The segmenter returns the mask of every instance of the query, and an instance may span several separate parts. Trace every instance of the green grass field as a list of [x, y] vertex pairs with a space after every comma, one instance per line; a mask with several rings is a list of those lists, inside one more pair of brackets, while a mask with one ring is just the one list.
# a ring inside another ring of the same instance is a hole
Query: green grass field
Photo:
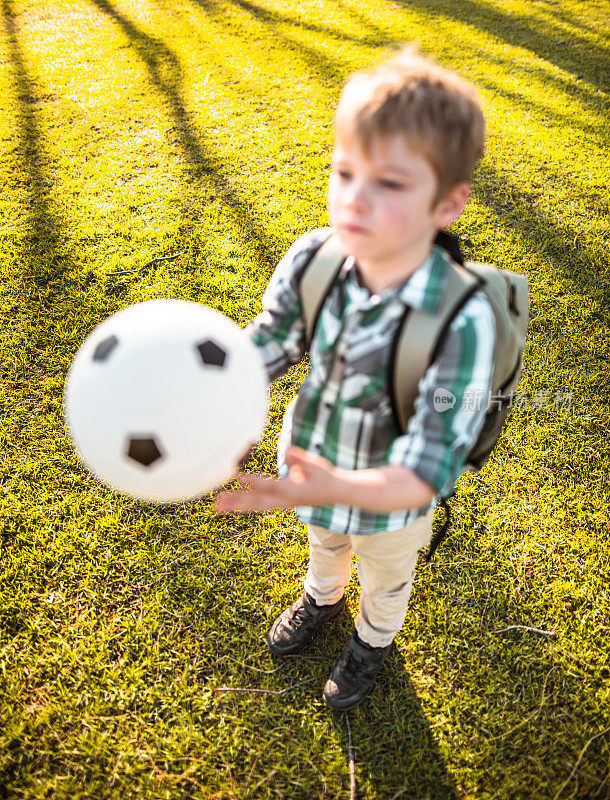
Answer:
[[[382, 57], [389, 47], [410, 41], [480, 86], [489, 125], [488, 151], [475, 179], [473, 199], [457, 227], [468, 256], [525, 273], [532, 289], [531, 328], [522, 383], [523, 398], [491, 460], [479, 475], [463, 477], [454, 505], [453, 534], [432, 563], [419, 568], [407, 620], [372, 698], [351, 715], [360, 798], [607, 800], [610, 796], [609, 544], [610, 470], [610, 227], [608, 221], [609, 8], [603, 0], [31, 0], [0, 0], [0, 235], [1, 383], [0, 452], [0, 798], [186, 798], [310, 800], [350, 797], [345, 719], [324, 709], [322, 685], [353, 624], [359, 594], [355, 576], [349, 588], [349, 613], [299, 658], [276, 662], [265, 650], [264, 635], [272, 619], [299, 591], [307, 560], [306, 540], [294, 514], [217, 518], [209, 501], [159, 508], [117, 496], [85, 473], [67, 440], [61, 416], [65, 373], [83, 337], [108, 314], [137, 301], [165, 297], [192, 299], [221, 310], [242, 324], [253, 318], [274, 263], [299, 233], [326, 223], [325, 192], [333, 107], [345, 75]], [[251, 468], [271, 472], [280, 417], [303, 372], [295, 370], [274, 385], [268, 433], [251, 460]], [[109, 275], [179, 251], [185, 255], [143, 273]], [[512, 625], [555, 632], [553, 640], [525, 630], [496, 633]], [[217, 692], [222, 687], [265, 689], [285, 694]]]

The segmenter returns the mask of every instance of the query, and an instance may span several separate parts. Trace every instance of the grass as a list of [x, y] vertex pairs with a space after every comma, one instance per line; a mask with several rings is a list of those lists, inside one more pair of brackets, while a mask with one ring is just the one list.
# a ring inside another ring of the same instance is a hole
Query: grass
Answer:
[[[469, 256], [528, 274], [532, 291], [532, 316], [522, 389], [531, 402], [513, 412], [500, 444], [482, 473], [461, 480], [450, 540], [418, 575], [407, 620], [373, 698], [351, 715], [359, 791], [362, 798], [550, 798], [610, 798], [608, 624], [610, 471], [608, 141], [608, 17], [604, 3], [549, 0], [342, 0], [177, 0], [1, 0], [0, 157], [3, 190], [0, 196], [1, 365], [0, 480], [0, 798], [347, 798], [347, 739], [343, 719], [324, 710], [321, 686], [353, 623], [346, 615], [308, 651], [318, 658], [274, 662], [263, 646], [266, 627], [296, 593], [308, 559], [303, 532], [292, 514], [220, 519], [212, 514], [210, 500], [159, 508], [120, 497], [96, 483], [79, 465], [64, 434], [60, 404], [65, 371], [84, 336], [106, 315], [135, 301], [170, 296], [201, 301], [244, 323], [260, 310], [260, 296], [277, 259], [298, 234], [326, 222], [324, 198], [333, 105], [346, 74], [379, 59], [390, 45], [411, 40], [480, 86], [489, 125], [488, 153], [476, 176], [473, 199], [457, 227]], [[304, 371], [298, 368], [274, 385], [268, 434], [252, 459], [252, 468], [271, 471], [280, 416]], [[108, 275], [181, 250], [186, 254], [147, 273]], [[214, 692], [217, 687], [257, 687], [277, 691], [316, 678], [280, 696]], [[552, 641], [524, 631], [494, 633], [513, 624], [543, 628], [558, 634]], [[349, 586], [349, 615], [357, 613], [356, 579]], [[552, 406], [559, 390], [564, 408]]]

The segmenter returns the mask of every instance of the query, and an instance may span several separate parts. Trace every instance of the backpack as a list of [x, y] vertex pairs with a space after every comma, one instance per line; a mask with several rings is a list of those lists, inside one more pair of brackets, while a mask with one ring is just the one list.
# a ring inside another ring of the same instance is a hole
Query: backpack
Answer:
[[[449, 252], [451, 259], [447, 273], [444, 292], [436, 314], [431, 314], [423, 310], [407, 309], [397, 327], [392, 345], [392, 354], [388, 372], [389, 394], [397, 428], [402, 433], [406, 432], [418, 393], [419, 382], [440, 351], [452, 321], [474, 293], [481, 290], [487, 298], [494, 314], [496, 327], [496, 341], [490, 403], [480, 432], [467, 457], [464, 471], [478, 471], [488, 459], [499, 438], [503, 426], [514, 400], [514, 392], [520, 377], [529, 313], [529, 293], [527, 279], [522, 275], [487, 264], [463, 260], [457, 238], [441, 230], [434, 242]], [[347, 257], [336, 235], [331, 234], [311, 258], [301, 277], [299, 291], [306, 328], [306, 343], [309, 348], [324, 303]], [[432, 539], [426, 561], [430, 560], [446, 533], [450, 521], [449, 500], [455, 492], [440, 499], [445, 511], [445, 523]]]

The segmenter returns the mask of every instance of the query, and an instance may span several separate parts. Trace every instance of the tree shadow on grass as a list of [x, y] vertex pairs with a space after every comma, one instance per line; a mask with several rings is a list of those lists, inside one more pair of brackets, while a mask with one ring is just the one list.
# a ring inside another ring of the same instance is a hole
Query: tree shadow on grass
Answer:
[[[529, 49], [542, 60], [562, 67], [564, 59], [573, 65], [573, 70], [565, 69], [572, 77], [567, 78], [554, 70], [532, 65], [512, 52], [509, 56], [494, 53], [492, 57], [482, 46], [477, 47], [469, 40], [458, 41], [463, 57], [472, 59], [474, 63], [483, 64], [493, 58], [493, 68], [502, 67], [508, 80], [503, 84], [489, 76], [488, 71], [478, 70], [475, 83], [503, 96], [515, 102], [525, 110], [534, 109], [552, 116], [554, 121], [562, 120], [591, 137], [590, 127], [578, 119], [578, 114], [568, 113], [563, 114], [555, 108], [547, 110], [542, 101], [537, 103], [531, 90], [531, 79], [552, 87], [600, 118], [600, 130], [593, 133], [593, 137], [603, 148], [607, 139], [602, 120], [604, 104], [603, 92], [608, 86], [604, 83], [606, 73], [595, 68], [590, 69], [588, 82], [582, 80], [586, 64], [579, 51], [565, 53], [565, 45], [556, 43], [561, 37], [560, 32], [556, 30], [556, 38], [549, 34], [545, 25], [536, 30], [536, 42], [540, 44], [539, 49], [528, 48], [528, 32], [533, 29], [532, 24], [522, 25], [520, 17], [516, 17], [513, 24], [513, 15], [500, 11], [494, 12], [487, 4], [471, 15], [463, 10], [464, 4], [448, 0], [441, 3], [433, 3], [428, 0], [416, 0], [406, 3], [401, 0], [391, 0], [398, 8], [413, 8], [424, 15], [440, 22], [449, 22], [454, 19], [473, 27], [478, 27], [483, 35], [478, 40], [484, 42], [486, 33], [492, 41], [496, 36], [509, 45]], [[587, 43], [586, 55], [587, 63], [592, 60], [608, 66], [610, 55], [606, 49]], [[507, 89], [514, 86], [512, 79], [516, 76], [522, 77], [526, 89], [520, 93]], [[477, 4], [469, 0], [468, 5], [478, 8]]]
[[[295, 18], [282, 12], [274, 11], [258, 6], [250, 0], [231, 0], [231, 4], [249, 14], [252, 18], [262, 22], [273, 35], [281, 39], [281, 46], [288, 53], [295, 53], [303, 59], [307, 66], [311, 78], [320, 81], [321, 75], [330, 86], [339, 85], [344, 73], [339, 62], [328, 57], [322, 50], [307, 46], [297, 38], [285, 32], [279, 33], [277, 29], [277, 24], [288, 23], [318, 33], [343, 39], [351, 38], [344, 34], [337, 34], [333, 29], [301, 22]], [[221, 8], [212, 0], [189, 0], [194, 4], [200, 7], [212, 18], [224, 21], [228, 16], [227, 10]]]
[[[593, 123], [588, 119], [581, 119], [569, 110], [560, 111], [556, 108], [546, 104], [543, 100], [534, 101], [531, 97], [510, 88], [502, 81], [486, 75], [479, 75], [476, 82], [479, 87], [484, 87], [492, 93], [509, 101], [512, 106], [520, 109], [525, 114], [531, 114], [539, 118], [541, 122], [548, 124], [558, 129], [562, 126], [580, 132], [582, 136], [596, 145], [601, 150], [605, 150], [608, 137], [608, 131], [604, 118], [598, 117]], [[572, 87], [553, 76], [549, 76], [524, 65], [520, 65], [519, 71], [528, 82], [539, 80], [554, 86], [563, 93], [570, 96]], [[514, 74], [518, 71], [507, 61], [498, 58], [498, 64], [506, 63], [506, 74]], [[589, 104], [589, 110], [598, 113], [599, 107], [594, 104]], [[582, 94], [577, 93], [576, 102], [582, 105]]]
[[52, 207], [51, 199], [52, 183], [47, 176], [49, 160], [44, 150], [43, 139], [35, 112], [35, 106], [38, 100], [35, 84], [28, 72], [20, 44], [16, 16], [10, 0], [2, 0], [2, 16], [8, 44], [9, 56], [16, 96], [19, 101], [16, 117], [17, 122], [18, 150], [22, 171], [26, 176], [29, 204], [26, 212], [29, 230], [27, 246], [37, 250], [38, 258], [32, 258], [27, 261], [33, 279], [39, 278], [48, 280], [60, 276], [63, 270], [54, 257], [60, 241], [61, 220]]
[[[325, 25], [305, 21], [296, 14], [283, 10], [261, 6], [249, 0], [229, 0], [229, 4], [241, 9], [257, 19], [265, 23], [272, 32], [278, 34], [277, 25], [290, 25], [315, 33], [349, 42], [360, 42], [361, 40], [339, 29]], [[214, 0], [190, 0], [190, 2], [202, 8], [209, 17], [223, 19], [228, 16], [227, 8]]]
[[562, 4], [554, 0], [550, 0], [545, 10], [549, 15], [559, 22], [569, 26], [574, 27], [586, 33], [590, 33], [604, 40], [604, 43], [610, 45], [610, 31], [605, 31], [595, 27], [580, 20], [577, 21], [571, 16], [569, 11], [563, 8]]
[[239, 197], [238, 193], [230, 184], [228, 171], [218, 158], [207, 149], [186, 106], [182, 90], [183, 73], [178, 59], [173, 51], [159, 39], [145, 33], [108, 0], [90, 0], [94, 5], [110, 19], [119, 26], [146, 66], [152, 84], [166, 103], [178, 142], [191, 177], [196, 181], [210, 182], [214, 192], [229, 207], [237, 225], [245, 234], [245, 244], [253, 249], [259, 263], [274, 263], [280, 257], [283, 247], [265, 229], [251, 213], [246, 202]]
[[18, 104], [15, 117], [18, 144], [16, 148], [16, 174], [27, 190], [27, 208], [23, 211], [27, 224], [23, 232], [2, 238], [2, 246], [18, 268], [13, 274], [18, 282], [4, 290], [15, 295], [12, 311], [13, 329], [24, 328], [20, 344], [26, 352], [36, 352], [36, 369], [42, 369], [46, 346], [49, 359], [58, 354], [55, 337], [57, 323], [70, 319], [82, 319], [92, 312], [98, 317], [102, 312], [99, 295], [90, 284], [90, 277], [82, 275], [83, 252], [67, 235], [65, 217], [53, 199], [54, 183], [52, 161], [46, 150], [45, 138], [36, 115], [41, 93], [27, 67], [20, 42], [17, 15], [10, 0], [1, 0], [2, 19], [7, 38], [12, 81]]
[[503, 10], [500, 6], [468, 0], [391, 0], [398, 7], [408, 6], [434, 19], [452, 19], [501, 39], [507, 43], [524, 48], [542, 59], [550, 62], [579, 79], [583, 79], [592, 86], [607, 91], [610, 87], [607, 49], [593, 45], [585, 36], [574, 33], [568, 35], [561, 25], [551, 22], [541, 24], [527, 16]]
[[[580, 80], [584, 75], [585, 65], [577, 49], [573, 51], [556, 43], [561, 41], [562, 31], [549, 23], [550, 33], [541, 33], [527, 17], [516, 16], [500, 11], [492, 12], [487, 6], [481, 7], [472, 0], [468, 0], [469, 11], [465, 12], [462, 3], [433, 3], [428, 0], [415, 0], [408, 3], [409, 7], [416, 7], [426, 15], [445, 18], [450, 16], [470, 25], [476, 25], [490, 34], [500, 36], [507, 35], [507, 43], [527, 48], [540, 57], [557, 64]], [[249, 0], [231, 0], [231, 4], [242, 9], [258, 20], [265, 23], [270, 33], [281, 36], [289, 49], [298, 49], [310, 57], [312, 50], [296, 40], [278, 31], [278, 25], [287, 24], [357, 44], [372, 46], [395, 47], [404, 44], [403, 40], [392, 38], [371, 19], [357, 9], [345, 3], [337, 3], [366, 30], [364, 36], [353, 36], [332, 27], [304, 22], [288, 12], [269, 9]], [[585, 105], [592, 105], [591, 93], [606, 88], [605, 79], [606, 73], [601, 67], [607, 67], [606, 53], [603, 48], [597, 48], [585, 39], [579, 38], [575, 45], [586, 53], [588, 61], [594, 60], [589, 76], [590, 88], [580, 85], [569, 85], [554, 74], [539, 72], [545, 81], [549, 81], [576, 98]], [[219, 4], [211, 0], [191, 0], [213, 16], [226, 16]], [[311, 66], [319, 69], [322, 55], [316, 52], [316, 57]], [[326, 72], [328, 77], [336, 76], [336, 68], [332, 65]], [[398, 0], [394, 0], [394, 4], [400, 7], [406, 4]], [[535, 34], [531, 43], [529, 39], [531, 33]], [[566, 19], [566, 23], [575, 24], [572, 20]], [[598, 111], [600, 106], [594, 105], [594, 110]], [[476, 14], [469, 12], [477, 8]], [[507, 62], [507, 68], [513, 66]]]
[[[552, 219], [539, 206], [540, 197], [525, 190], [513, 182], [493, 164], [486, 162], [478, 171], [479, 201], [492, 210], [505, 225], [519, 235], [536, 260], [550, 260], [556, 274], [564, 284], [574, 291], [602, 303], [604, 320], [608, 323], [610, 311], [610, 269], [607, 252], [600, 241], [598, 248], [581, 241], [581, 233], [577, 226], [562, 220]], [[510, 252], [503, 266], [511, 268]]]
[[[272, 10], [250, 0], [229, 0], [230, 4], [240, 8], [256, 18], [265, 22], [272, 32], [277, 33], [277, 24], [290, 24], [299, 28], [357, 44], [363, 46], [382, 46], [387, 47], [401, 43], [397, 39], [389, 38], [387, 32], [377, 26], [368, 18], [357, 10], [341, 2], [335, 4], [344, 10], [355, 21], [366, 29], [366, 34], [361, 36], [350, 35], [338, 28], [305, 22], [297, 17], [284, 11]], [[297, 40], [283, 36], [289, 40], [291, 46], [296, 46], [305, 53], [311, 54], [314, 50], [305, 47]], [[209, 4], [210, 0], [190, 0], [200, 5]], [[331, 68], [328, 74], [332, 76], [337, 70]], [[312, 65], [319, 65], [319, 55]]]
[[74, 246], [65, 234], [64, 219], [52, 201], [53, 181], [50, 171], [51, 160], [46, 151], [44, 137], [37, 119], [36, 109], [40, 94], [26, 64], [20, 43], [17, 16], [10, 0], [3, 0], [0, 7], [7, 39], [12, 80], [18, 103], [15, 117], [18, 142], [16, 150], [16, 173], [27, 187], [28, 204], [24, 214], [28, 224], [24, 231], [2, 240], [4, 256], [16, 265], [4, 289], [6, 298], [11, 297], [11, 338], [6, 342], [10, 351], [4, 357], [6, 386], [21, 387], [29, 401], [41, 394], [36, 378], [43, 373], [47, 374], [57, 372], [56, 325], [74, 314], [76, 308], [83, 312], [84, 304], [79, 285], [82, 281], [75, 266], [78, 259]]
[[[479, 69], [476, 74], [475, 82], [477, 86], [486, 88], [493, 94], [505, 98], [526, 113], [531, 113], [557, 126], [563, 126], [580, 131], [583, 136], [605, 149], [607, 138], [607, 120], [603, 112], [603, 100], [594, 87], [583, 86], [581, 82], [575, 82], [540, 66], [521, 59], [517, 62], [509, 55], [495, 54], [493, 58], [493, 70]], [[547, 98], [546, 87], [553, 89], [567, 99], [581, 106], [584, 111], [595, 117], [595, 123], [591, 124], [590, 119], [581, 119], [578, 113], [569, 108], [562, 107]], [[471, 42], [463, 44], [463, 55], [478, 64], [482, 65], [491, 60], [484, 47]]]
[[[13, 174], [27, 190], [27, 204], [23, 212], [25, 223], [17, 234], [0, 236], [1, 257], [10, 265], [2, 289], [7, 310], [7, 335], [2, 338], [2, 389], [0, 401], [4, 415], [0, 435], [5, 459], [6, 473], [2, 488], [7, 501], [0, 523], [9, 518], [12, 531], [43, 518], [40, 525], [64, 527], [65, 509], [61, 491], [64, 486], [76, 505], [79, 493], [91, 492], [91, 479], [77, 462], [64, 427], [61, 402], [64, 375], [73, 351], [95, 324], [114, 310], [125, 289], [124, 285], [100, 286], [98, 275], [87, 269], [88, 251], [68, 236], [65, 217], [53, 199], [54, 183], [53, 166], [37, 114], [41, 95], [36, 78], [27, 64], [20, 39], [18, 15], [11, 0], [0, 0], [0, 12], [8, 46], [8, 64], [17, 101], [15, 119], [17, 145], [14, 152]], [[54, 492], [50, 492], [45, 482], [59, 464], [53, 478]], [[37, 517], [37, 510], [39, 503], [44, 512]], [[47, 502], [55, 509], [48, 514]]]
[[[279, 246], [253, 218], [235, 190], [229, 187], [227, 171], [204, 146], [186, 107], [181, 88], [182, 74], [177, 57], [162, 41], [145, 33], [129, 20], [107, 0], [91, 0], [95, 5], [118, 24], [129, 39], [146, 65], [153, 84], [167, 102], [185, 159], [196, 177], [210, 180], [216, 191], [231, 208], [239, 224], [246, 227], [249, 241], [253, 241], [257, 257], [268, 262], [270, 253], [279, 255]], [[566, 238], [573, 242], [577, 237], [577, 230], [565, 224], [555, 232], [546, 219], [534, 209], [533, 198], [516, 187], [511, 187], [511, 196], [517, 199], [510, 221], [526, 239], [541, 243], [540, 252], [569, 265], [564, 277], [571, 282], [576, 283], [581, 291], [586, 290], [589, 253], [582, 247], [566, 254]], [[343, 70], [339, 62], [283, 33], [281, 38], [286, 49], [298, 52], [308, 64], [313, 77], [323, 75], [331, 81], [335, 82]], [[277, 26], [281, 22], [296, 23], [296, 19], [287, 13], [263, 8], [250, 0], [233, 0], [233, 4], [260, 20], [275, 34]], [[506, 182], [504, 177], [501, 182], [495, 168], [485, 166], [486, 193], [484, 202], [501, 216], [506, 216], [508, 210], [499, 198], [506, 197]], [[227, 14], [212, 0], [191, 0], [212, 16], [224, 19]], [[496, 17], [479, 11], [470, 22], [487, 22], [489, 30], [494, 32], [491, 23]], [[497, 23], [498, 28], [508, 24], [509, 17], [500, 13]], [[433, 7], [424, 0], [415, 0], [429, 14]], [[320, 32], [334, 33], [332, 29], [320, 25]], [[454, 7], [444, 3], [443, 11], [451, 11]], [[597, 281], [591, 281], [591, 286], [598, 286]], [[495, 191], [502, 184], [500, 192]]]

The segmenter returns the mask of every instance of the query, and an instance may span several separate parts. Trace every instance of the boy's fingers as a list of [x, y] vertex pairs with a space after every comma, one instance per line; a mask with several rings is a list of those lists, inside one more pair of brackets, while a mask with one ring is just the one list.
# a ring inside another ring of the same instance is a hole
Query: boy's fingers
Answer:
[[258, 511], [259, 512], [280, 508], [291, 507], [286, 503], [269, 495], [250, 492], [242, 493], [231, 493], [217, 497], [215, 508], [217, 513], [250, 512]]
[[301, 471], [303, 478], [316, 474], [316, 470], [325, 469], [329, 469], [329, 462], [322, 456], [295, 447], [291, 447], [286, 451], [285, 461], [290, 470], [291, 478], [295, 468]]
[[236, 511], [241, 511], [256, 510], [256, 506], [258, 495], [251, 492], [230, 492], [228, 493], [223, 493], [217, 497], [215, 504], [215, 508], [218, 513], [228, 513]]
[[301, 464], [292, 464], [289, 471], [290, 480], [297, 484], [303, 484], [307, 477], [305, 469]]
[[307, 464], [312, 462], [312, 454], [301, 448], [293, 445], [286, 450], [285, 461], [288, 466], [299, 464]]
[[281, 507], [287, 507], [286, 488], [285, 482], [275, 477], [265, 477], [241, 473], [236, 475], [234, 480], [240, 488], [236, 491], [223, 491], [216, 497], [215, 508], [218, 513], [225, 513], [233, 511], [263, 511]]
[[215, 501], [214, 505], [216, 513], [225, 513], [233, 509], [232, 499], [230, 495], [226, 493], [221, 493], [223, 494], [218, 495]]
[[278, 481], [277, 478], [269, 476], [261, 476], [245, 473], [238, 473], [233, 480], [242, 488], [255, 490], [261, 487], [272, 485]]
[[244, 495], [232, 494], [233, 495], [220, 496], [216, 501], [215, 508], [218, 513], [227, 513], [243, 511], [254, 510], [252, 501], [248, 495]]

